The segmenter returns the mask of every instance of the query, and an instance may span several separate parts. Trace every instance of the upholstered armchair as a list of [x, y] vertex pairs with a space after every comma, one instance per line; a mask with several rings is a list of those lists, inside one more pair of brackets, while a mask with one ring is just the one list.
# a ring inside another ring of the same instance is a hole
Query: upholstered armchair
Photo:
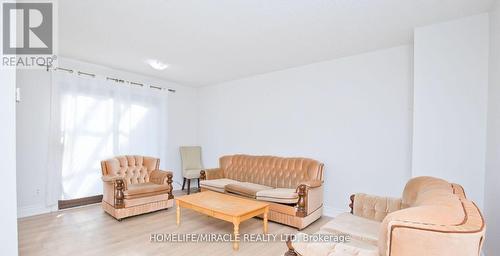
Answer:
[[156, 158], [139, 156], [119, 156], [101, 162], [103, 186], [103, 195], [102, 206], [105, 211], [117, 219], [120, 220], [126, 217], [132, 216], [168, 208], [173, 206], [172, 181], [172, 172], [163, 171], [159, 170], [159, 166], [160, 160]]
[[337, 215], [334, 219], [323, 225], [315, 234], [319, 236], [323, 235], [332, 236], [348, 236], [350, 240], [334, 242], [314, 242], [306, 239], [308, 234], [299, 233], [287, 241], [288, 251], [283, 255], [288, 256], [432, 256], [462, 256], [481, 255], [481, 250], [484, 240], [486, 225], [480, 210], [473, 202], [466, 198], [462, 186], [441, 179], [430, 177], [417, 177], [410, 180], [406, 185], [401, 197], [397, 198], [377, 196], [359, 193], [350, 197], [350, 204], [351, 212]]

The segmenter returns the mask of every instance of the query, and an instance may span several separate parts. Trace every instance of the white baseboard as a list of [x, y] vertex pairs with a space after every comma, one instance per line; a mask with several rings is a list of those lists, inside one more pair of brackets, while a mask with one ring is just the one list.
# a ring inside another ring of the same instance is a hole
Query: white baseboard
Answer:
[[56, 209], [57, 207], [56, 206], [52, 208], [51, 207], [47, 207], [44, 205], [28, 205], [26, 206], [22, 206], [18, 207], [17, 214], [17, 218], [22, 218], [52, 212], [58, 210]]
[[347, 209], [343, 209], [335, 208], [324, 205], [323, 208], [323, 215], [330, 217], [335, 217], [342, 213], [348, 212], [351, 211]]

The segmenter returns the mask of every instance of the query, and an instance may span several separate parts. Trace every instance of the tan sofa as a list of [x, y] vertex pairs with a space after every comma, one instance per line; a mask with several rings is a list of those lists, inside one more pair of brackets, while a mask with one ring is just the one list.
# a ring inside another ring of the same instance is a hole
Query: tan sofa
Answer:
[[119, 220], [126, 217], [168, 208], [173, 206], [172, 181], [172, 173], [159, 170], [159, 159], [150, 157], [136, 156], [119, 156], [101, 162], [103, 186], [103, 193], [102, 208], [108, 213]]
[[269, 220], [281, 223], [302, 229], [321, 217], [323, 208], [323, 164], [313, 159], [301, 158], [287, 158], [268, 156], [231, 155], [220, 157], [220, 167], [215, 169], [201, 170], [201, 190], [210, 190], [258, 200], [270, 202]]
[[299, 233], [295, 238], [294, 242], [288, 240], [289, 251], [284, 255], [291, 256], [299, 255], [332, 256], [473, 256], [479, 256], [484, 239], [485, 223], [478, 207], [471, 201], [467, 199], [461, 186], [440, 179], [429, 177], [419, 177], [411, 180], [407, 183], [401, 198], [390, 198], [359, 194], [351, 195], [351, 205], [352, 213], [342, 214], [323, 226], [317, 234], [329, 235], [334, 234], [343, 234], [351, 236], [351, 241], [343, 243], [310, 243], [304, 242], [306, 235]]

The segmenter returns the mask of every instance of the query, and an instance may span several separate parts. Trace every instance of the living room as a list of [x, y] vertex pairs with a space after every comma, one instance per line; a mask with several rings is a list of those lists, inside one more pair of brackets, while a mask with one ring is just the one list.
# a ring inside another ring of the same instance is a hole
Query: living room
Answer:
[[500, 192], [496, 182], [500, 177], [500, 0], [387, 0], [373, 1], [359, 0], [265, 1], [257, 0], [185, 1], [175, 0], [121, 1], [2, 1], [1, 118], [1, 161], [5, 165], [2, 204], [1, 255], [193, 255], [361, 255], [372, 256], [447, 255], [496, 255], [500, 248], [500, 205], [495, 198]]

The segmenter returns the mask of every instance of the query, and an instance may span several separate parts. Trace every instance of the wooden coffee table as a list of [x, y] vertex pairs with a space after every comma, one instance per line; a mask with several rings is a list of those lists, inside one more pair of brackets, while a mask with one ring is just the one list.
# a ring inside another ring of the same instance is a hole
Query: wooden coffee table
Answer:
[[180, 225], [180, 211], [181, 207], [193, 210], [215, 218], [233, 223], [234, 227], [234, 235], [233, 250], [239, 250], [239, 227], [240, 223], [246, 220], [262, 214], [263, 216], [263, 230], [265, 235], [268, 231], [268, 220], [269, 204], [264, 202], [241, 198], [229, 195], [211, 191], [205, 191], [203, 192], [182, 196], [176, 199], [176, 209], [177, 225]]

